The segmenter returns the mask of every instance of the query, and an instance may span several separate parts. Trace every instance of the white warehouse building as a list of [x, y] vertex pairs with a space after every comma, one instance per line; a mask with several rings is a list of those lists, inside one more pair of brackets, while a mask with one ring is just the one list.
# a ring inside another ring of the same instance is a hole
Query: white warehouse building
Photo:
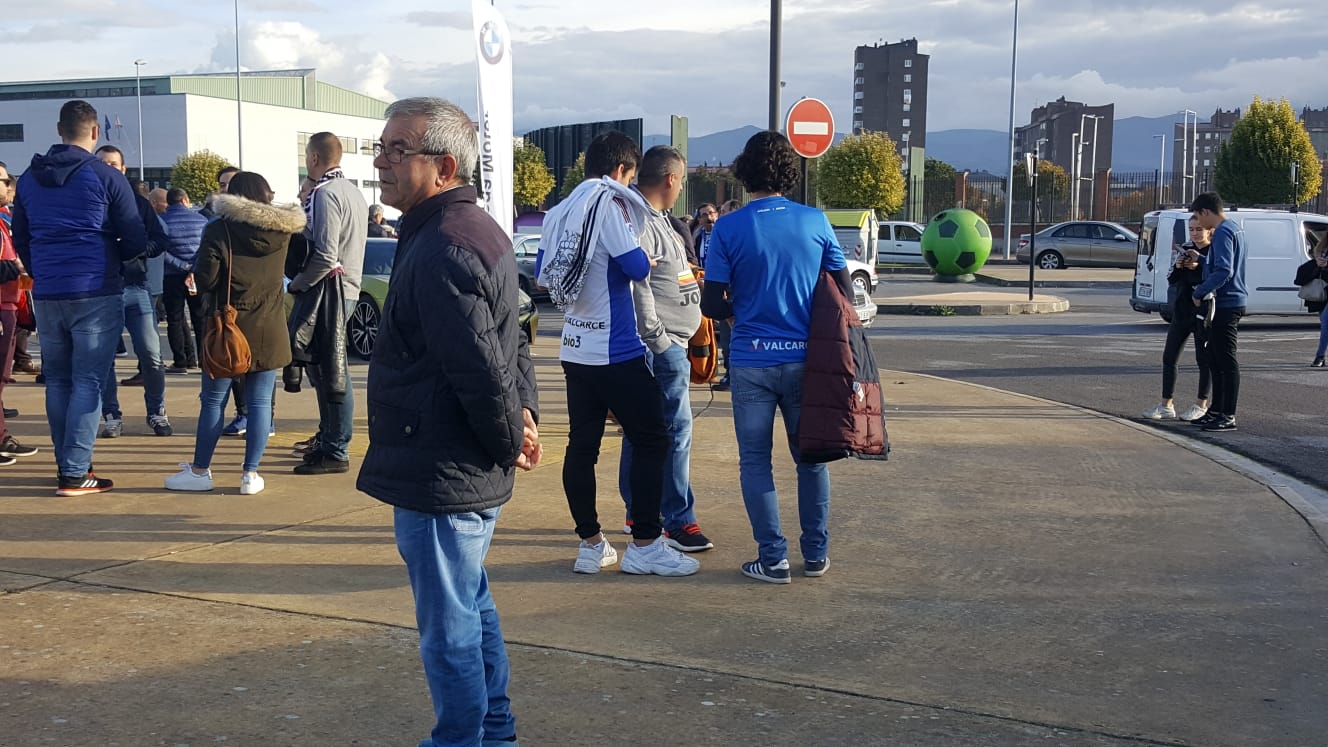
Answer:
[[310, 135], [327, 130], [342, 138], [345, 153], [342, 164], [347, 177], [359, 186], [370, 204], [378, 201], [377, 173], [372, 166], [372, 146], [381, 134], [387, 102], [316, 80], [313, 69], [244, 72], [240, 81], [240, 105], [236, 100], [236, 74], [171, 75], [29, 82], [0, 83], [0, 158], [16, 176], [26, 170], [34, 153], [43, 153], [59, 139], [55, 128], [60, 108], [67, 100], [84, 99], [96, 108], [103, 131], [98, 145], [111, 144], [123, 150], [130, 177], [137, 176], [140, 161], [138, 104], [141, 100], [143, 180], [155, 188], [168, 186], [172, 167], [180, 156], [207, 149], [248, 171], [260, 173], [269, 181], [280, 202], [295, 202], [305, 172], [304, 149]]

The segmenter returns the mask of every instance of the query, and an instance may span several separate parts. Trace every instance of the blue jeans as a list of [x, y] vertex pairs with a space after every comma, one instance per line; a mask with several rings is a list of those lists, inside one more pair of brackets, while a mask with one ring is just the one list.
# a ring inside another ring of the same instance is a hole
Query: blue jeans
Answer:
[[[158, 331], [153, 298], [145, 287], [128, 285], [123, 292], [125, 326], [128, 330], [143, 380], [146, 415], [164, 415], [165, 368], [161, 357], [160, 335]], [[102, 415], [121, 419], [122, 415], [118, 398], [118, 383], [113, 362], [107, 371], [103, 386]]]
[[95, 441], [100, 420], [102, 387], [106, 372], [113, 364], [117, 341], [124, 326], [124, 309], [121, 294], [83, 299], [59, 300], [34, 299], [34, 307], [41, 343], [42, 365], [46, 380], [46, 410], [59, 474], [70, 477], [82, 477], [90, 470]]
[[[272, 402], [277, 370], [252, 371], [244, 375], [246, 397], [249, 414], [246, 435], [246, 444], [243, 471], [257, 471], [271, 431]], [[201, 408], [197, 428], [193, 465], [201, 470], [210, 468], [212, 457], [223, 430], [226, 407], [232, 384], [232, 378], [214, 379], [204, 370], [202, 374], [202, 386], [200, 396]]]
[[508, 697], [509, 663], [496, 609], [483, 565], [501, 509], [437, 515], [396, 508], [394, 512], [395, 537], [400, 555], [405, 561], [414, 595], [421, 656], [437, 720], [430, 737], [422, 741], [419, 747], [478, 747], [515, 736], [515, 724]]
[[[691, 368], [686, 348], [675, 344], [662, 353], [647, 356], [662, 394], [663, 412], [668, 434], [668, 452], [664, 467], [664, 480], [661, 503], [665, 531], [676, 531], [685, 525], [695, 523], [695, 497], [690, 482], [690, 452], [692, 444], [693, 417], [689, 392]], [[629, 476], [634, 451], [629, 439], [623, 439], [620, 458], [619, 488], [630, 516], [632, 501]]]
[[1316, 358], [1323, 357], [1328, 353], [1328, 305], [1320, 312], [1320, 333], [1319, 340], [1315, 355]]
[[733, 414], [739, 450], [740, 482], [743, 498], [759, 549], [760, 561], [768, 567], [787, 558], [787, 542], [780, 529], [779, 510], [771, 460], [775, 411], [777, 406], [782, 414], [790, 452], [797, 466], [798, 508], [801, 528], [800, 549], [805, 560], [822, 560], [828, 555], [828, 517], [830, 484], [827, 464], [802, 464], [796, 442], [800, 415], [804, 364], [800, 362], [762, 368], [736, 367], [730, 369]]

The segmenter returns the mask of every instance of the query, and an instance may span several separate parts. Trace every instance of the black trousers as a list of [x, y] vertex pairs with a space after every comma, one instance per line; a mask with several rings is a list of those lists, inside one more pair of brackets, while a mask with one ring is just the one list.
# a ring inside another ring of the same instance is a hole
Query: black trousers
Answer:
[[1218, 308], [1215, 312], [1211, 328], [1208, 332], [1209, 342], [1208, 347], [1212, 365], [1214, 397], [1209, 409], [1213, 412], [1235, 417], [1240, 385], [1240, 374], [1237, 356], [1237, 342], [1238, 322], [1245, 312], [1245, 307], [1232, 308]]
[[665, 463], [669, 446], [660, 390], [643, 356], [619, 363], [599, 366], [563, 362], [567, 388], [567, 405], [569, 416], [569, 438], [563, 469], [563, 484], [578, 536], [587, 540], [601, 531], [596, 508], [596, 477], [595, 472], [608, 411], [612, 410], [633, 448], [633, 458], [628, 479], [632, 493], [632, 534], [634, 539], [656, 540], [662, 533], [660, 509]]
[[1190, 335], [1194, 335], [1194, 345], [1195, 359], [1199, 372], [1198, 399], [1208, 399], [1211, 385], [1211, 362], [1203, 322], [1197, 319], [1192, 306], [1182, 307], [1178, 305], [1170, 323], [1163, 354], [1163, 380], [1162, 393], [1163, 399], [1173, 399], [1178, 372], [1178, 362], [1186, 341]]
[[198, 296], [189, 294], [184, 282], [186, 276], [178, 275], [167, 275], [164, 279], [162, 299], [166, 314], [168, 342], [172, 352], [174, 368], [188, 365], [197, 366], [200, 361], [198, 352], [201, 348], [201, 336], [204, 330], [204, 322], [202, 310], [202, 299]]

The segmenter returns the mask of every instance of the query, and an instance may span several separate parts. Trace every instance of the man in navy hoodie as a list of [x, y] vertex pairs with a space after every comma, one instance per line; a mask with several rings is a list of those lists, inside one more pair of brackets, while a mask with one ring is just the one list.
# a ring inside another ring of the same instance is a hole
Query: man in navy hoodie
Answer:
[[34, 279], [33, 296], [46, 378], [46, 408], [59, 474], [56, 495], [75, 496], [109, 491], [113, 483], [91, 472], [93, 450], [101, 416], [101, 393], [105, 372], [112, 365], [117, 341], [124, 326], [121, 263], [146, 253], [147, 235], [126, 177], [91, 154], [100, 136], [97, 111], [85, 101], [73, 100], [62, 105], [57, 129], [63, 143], [52, 146], [45, 155], [35, 155], [22, 177], [13, 213], [13, 237], [17, 252]]
[[1207, 415], [1191, 422], [1207, 431], [1236, 431], [1236, 415], [1240, 381], [1240, 374], [1237, 356], [1237, 327], [1247, 307], [1246, 270], [1246, 250], [1242, 227], [1225, 215], [1219, 194], [1210, 192], [1197, 195], [1190, 208], [1196, 221], [1206, 229], [1214, 231], [1210, 247], [1203, 264], [1203, 282], [1192, 292], [1196, 307], [1202, 309], [1205, 301], [1214, 305], [1208, 340], [1209, 355], [1212, 366], [1213, 397]]

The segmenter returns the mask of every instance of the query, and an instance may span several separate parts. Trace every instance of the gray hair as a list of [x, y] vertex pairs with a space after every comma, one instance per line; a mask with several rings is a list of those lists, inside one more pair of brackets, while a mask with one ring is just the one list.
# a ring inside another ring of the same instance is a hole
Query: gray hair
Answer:
[[476, 128], [467, 114], [458, 106], [444, 99], [433, 97], [417, 97], [399, 100], [388, 106], [385, 114], [388, 119], [397, 116], [423, 116], [427, 123], [420, 147], [426, 152], [451, 154], [457, 161], [457, 178], [469, 184], [478, 160], [478, 140]]
[[380, 216], [384, 214], [384, 209], [382, 205], [378, 204], [374, 204], [369, 206], [368, 213], [371, 218], [374, 217]]

